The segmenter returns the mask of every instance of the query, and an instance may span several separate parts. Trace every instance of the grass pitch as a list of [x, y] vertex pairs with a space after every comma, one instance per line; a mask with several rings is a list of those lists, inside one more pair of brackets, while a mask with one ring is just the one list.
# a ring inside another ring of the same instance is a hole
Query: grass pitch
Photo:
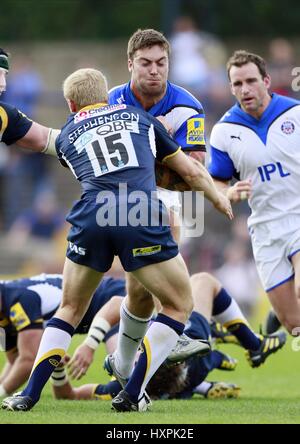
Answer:
[[[0, 411], [0, 424], [151, 424], [221, 424], [242, 423], [246, 424], [269, 423], [300, 423], [300, 387], [299, 383], [300, 365], [300, 352], [293, 352], [290, 339], [285, 347], [275, 355], [270, 356], [264, 365], [257, 369], [251, 369], [245, 359], [243, 350], [238, 347], [224, 345], [220, 349], [238, 359], [239, 363], [236, 370], [232, 372], [215, 371], [210, 374], [208, 380], [215, 381], [229, 381], [241, 385], [241, 398], [230, 400], [207, 400], [199, 396], [194, 396], [192, 400], [155, 401], [150, 412], [143, 413], [118, 413], [111, 411], [110, 401], [55, 401], [52, 397], [50, 383], [45, 387], [40, 401], [31, 412], [10, 412]], [[77, 385], [90, 382], [108, 382], [108, 377], [102, 369], [102, 365], [104, 354], [104, 348], [100, 348], [93, 364], [88, 373]], [[82, 337], [77, 336], [73, 340], [72, 349], [81, 341]], [[0, 352], [0, 363], [2, 367], [4, 355]]]

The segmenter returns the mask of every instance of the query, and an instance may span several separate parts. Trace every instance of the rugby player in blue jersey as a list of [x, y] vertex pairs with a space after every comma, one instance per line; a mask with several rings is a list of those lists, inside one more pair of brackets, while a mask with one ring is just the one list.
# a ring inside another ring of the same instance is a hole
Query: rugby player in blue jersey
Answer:
[[[32, 151], [45, 153], [56, 156], [55, 141], [59, 131], [46, 127], [34, 122], [24, 115], [21, 111], [10, 105], [0, 101], [0, 142], [10, 145], [14, 143], [20, 147], [28, 149]], [[0, 95], [6, 88], [6, 79], [9, 69], [9, 59], [8, 55], [4, 50], [0, 48]]]
[[[299, 334], [300, 318], [300, 199], [299, 191], [300, 179], [299, 149], [300, 113], [300, 102], [294, 99], [270, 93], [271, 79], [266, 69], [265, 61], [258, 55], [239, 50], [235, 52], [228, 62], [227, 67], [231, 90], [238, 103], [227, 111], [220, 121], [214, 126], [211, 136], [211, 163], [209, 169], [217, 185], [233, 202], [248, 198], [251, 211], [248, 223], [256, 265], [264, 288], [280, 321], [290, 333]], [[239, 180], [234, 186], [230, 187], [233, 177]]]
[[124, 411], [139, 411], [147, 409], [148, 401], [145, 395], [145, 387], [152, 376], [174, 347], [192, 309], [192, 297], [188, 273], [184, 262], [172, 237], [162, 203], [156, 196], [156, 188], [154, 166], [156, 158], [180, 174], [192, 189], [202, 191], [218, 210], [231, 219], [232, 213], [228, 199], [217, 191], [210, 176], [203, 166], [196, 166], [180, 149], [157, 120], [142, 110], [126, 105], [107, 106], [108, 95], [106, 81], [101, 72], [93, 69], [83, 69], [73, 73], [64, 81], [64, 94], [72, 113], [56, 142], [57, 153], [62, 162], [66, 163], [81, 184], [83, 191], [82, 197], [73, 207], [67, 219], [72, 224], [68, 237], [69, 244], [63, 275], [63, 298], [60, 308], [45, 329], [29, 382], [20, 395], [4, 399], [1, 407], [11, 410], [29, 410], [38, 402], [42, 390], [53, 370], [58, 365], [70, 343], [73, 332], [87, 309], [91, 296], [106, 271], [110, 269], [115, 255], [119, 256], [124, 269], [129, 272], [160, 300], [163, 309], [147, 331], [149, 317], [135, 317], [143, 327], [139, 335], [135, 337], [137, 344], [144, 338], [142, 344], [143, 352], [123, 391], [112, 401], [114, 409]]
[[[127, 53], [128, 59], [128, 67], [132, 77], [128, 83], [113, 88], [109, 94], [109, 103], [114, 104], [124, 104], [133, 105], [148, 112], [162, 120], [172, 134], [173, 139], [182, 147], [182, 151], [193, 158], [199, 164], [204, 157], [205, 151], [204, 112], [201, 103], [186, 90], [168, 81], [170, 44], [162, 33], [152, 29], [136, 30], [129, 40]], [[121, 309], [120, 331], [118, 347], [114, 354], [107, 358], [107, 369], [109, 373], [119, 374], [127, 376], [131, 371], [136, 350], [136, 343], [131, 338], [138, 334], [140, 327], [138, 320], [134, 316], [142, 318], [150, 316], [153, 308], [152, 301], [143, 287], [130, 274], [127, 278], [130, 300], [130, 310], [126, 299], [123, 303]], [[284, 338], [275, 341], [271, 338], [254, 335], [236, 303], [221, 292], [218, 296], [217, 313], [229, 327], [237, 333], [247, 349], [249, 361], [252, 366], [257, 366], [264, 362], [265, 358], [284, 344]], [[208, 300], [212, 294], [217, 294], [222, 285], [211, 275], [205, 273], [200, 275], [196, 274], [191, 281], [192, 291], [195, 296], [200, 292], [207, 292]], [[167, 173], [168, 169], [156, 163], [156, 184], [172, 190], [183, 190], [187, 187], [182, 184], [182, 179], [173, 172]], [[172, 202], [168, 203], [169, 197], [166, 190], [162, 193], [160, 188], [159, 195], [171, 212], [170, 222], [174, 239], [179, 242], [179, 226], [172, 225], [172, 221], [176, 214], [172, 213]], [[186, 348], [195, 346], [192, 341]]]
[[[0, 281], [0, 321], [1, 333], [0, 344], [6, 355], [6, 363], [0, 374], [0, 398], [14, 392], [28, 379], [38, 350], [44, 327], [59, 307], [62, 297], [62, 275], [52, 275], [43, 274], [32, 277], [8, 281]], [[125, 296], [126, 292], [124, 279], [115, 279], [107, 277], [103, 279], [96, 290], [86, 313], [74, 333], [83, 335], [89, 331], [88, 339], [84, 342], [91, 346], [103, 339], [112, 326], [118, 322], [118, 316], [114, 317], [110, 314], [106, 315], [106, 321], [102, 318], [97, 321], [95, 317], [101, 307], [109, 300], [116, 304], [119, 300], [119, 296]]]

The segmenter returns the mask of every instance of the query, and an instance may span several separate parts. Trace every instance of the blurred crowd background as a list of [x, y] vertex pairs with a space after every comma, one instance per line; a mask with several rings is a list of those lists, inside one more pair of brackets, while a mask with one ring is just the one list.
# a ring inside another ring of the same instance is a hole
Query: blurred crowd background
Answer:
[[[107, 2], [96, 0], [1, 0], [0, 27], [0, 46], [11, 53], [11, 65], [7, 90], [1, 99], [17, 107], [31, 118], [45, 125], [58, 128], [64, 124], [68, 114], [61, 88], [63, 79], [75, 69], [82, 67], [100, 68], [107, 76], [110, 87], [129, 81], [126, 52], [128, 38], [136, 29], [153, 27], [165, 33], [171, 42], [170, 80], [186, 88], [200, 100], [206, 112], [206, 135], [209, 160], [209, 137], [212, 126], [234, 102], [229, 89], [225, 65], [228, 58], [235, 49], [246, 49], [260, 54], [266, 59], [272, 79], [272, 91], [300, 98], [299, 92], [292, 90], [292, 70], [299, 65], [299, 25], [297, 19], [300, 8], [298, 1], [288, 0], [283, 4], [276, 0], [249, 0], [246, 4], [238, 0], [118, 0]], [[25, 154], [19, 149], [1, 144], [0, 151], [0, 277], [12, 277], [42, 272], [61, 273], [66, 246], [65, 238], [68, 228], [64, 220], [68, 210], [80, 194], [79, 185], [67, 170], [61, 167], [55, 159], [40, 155]], [[204, 234], [197, 238], [183, 239], [182, 251], [191, 272], [206, 271], [214, 273], [242, 306], [247, 315], [253, 315], [264, 299], [260, 297], [262, 293], [253, 260], [246, 222], [250, 210], [245, 202], [235, 207], [235, 219], [233, 223], [228, 222], [206, 203], [204, 214]]]

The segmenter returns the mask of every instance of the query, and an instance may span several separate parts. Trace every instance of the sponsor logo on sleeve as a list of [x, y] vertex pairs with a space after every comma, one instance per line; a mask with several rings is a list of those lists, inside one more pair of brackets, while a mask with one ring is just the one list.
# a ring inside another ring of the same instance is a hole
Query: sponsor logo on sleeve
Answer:
[[187, 144], [203, 145], [205, 144], [204, 129], [204, 118], [192, 118], [188, 120], [187, 125]]
[[10, 309], [10, 319], [17, 331], [18, 331], [28, 326], [31, 322], [21, 304], [19, 303], [15, 303]]

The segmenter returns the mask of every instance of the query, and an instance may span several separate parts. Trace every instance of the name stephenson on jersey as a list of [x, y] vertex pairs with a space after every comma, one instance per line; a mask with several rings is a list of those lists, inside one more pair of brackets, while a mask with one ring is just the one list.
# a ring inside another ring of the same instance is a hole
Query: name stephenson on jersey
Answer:
[[[167, 81], [167, 89], [164, 97], [147, 111], [154, 117], [163, 116], [171, 127], [173, 131], [173, 138], [181, 147], [183, 151], [206, 151], [205, 146], [205, 131], [204, 122], [205, 116], [201, 103], [185, 89], [171, 83]], [[109, 93], [109, 104], [124, 104], [132, 105], [140, 109], [143, 109], [141, 104], [136, 98], [130, 88], [130, 83], [117, 86], [111, 89]]]
[[0, 142], [4, 142], [6, 145], [10, 145], [14, 143], [25, 136], [32, 124], [32, 121], [29, 119], [22, 113], [19, 110], [12, 106], [3, 102], [0, 102]]
[[210, 141], [211, 147], [211, 161], [209, 167], [209, 171], [214, 178], [226, 181], [230, 180], [234, 177], [240, 180], [252, 179], [252, 192], [249, 202], [252, 212], [249, 221], [249, 226], [283, 217], [288, 213], [293, 214], [300, 214], [300, 197], [299, 193], [300, 175], [300, 103], [293, 99], [273, 94], [269, 105], [259, 120], [244, 112], [236, 103], [213, 128]]
[[156, 184], [154, 171], [155, 157], [160, 161], [177, 152], [179, 147], [170, 137], [161, 123], [156, 119], [144, 111], [131, 106], [123, 105], [106, 106], [105, 104], [97, 104], [84, 108], [75, 114], [71, 114], [66, 124], [63, 128], [56, 142], [56, 147], [59, 158], [67, 163], [74, 175], [81, 182], [84, 192], [112, 189], [118, 189], [120, 183], [127, 183], [129, 189], [151, 191], [156, 189]]

